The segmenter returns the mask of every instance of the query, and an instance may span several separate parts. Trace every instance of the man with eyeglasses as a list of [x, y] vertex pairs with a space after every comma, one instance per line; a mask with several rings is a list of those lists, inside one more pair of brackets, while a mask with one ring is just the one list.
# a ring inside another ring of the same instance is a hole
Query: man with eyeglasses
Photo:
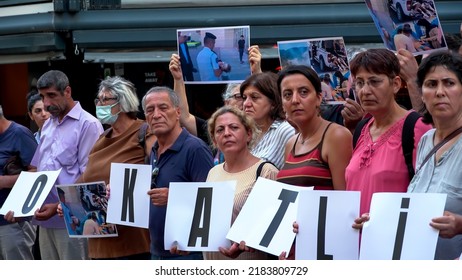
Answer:
[[146, 116], [146, 120], [152, 132], [157, 138], [151, 153], [150, 160], [153, 168], [151, 189], [148, 193], [151, 199], [149, 226], [151, 241], [151, 255], [154, 260], [201, 259], [202, 259], [202, 252], [194, 252], [185, 256], [174, 255], [164, 249], [164, 236], [166, 212], [170, 182], [205, 182], [209, 171], [213, 165], [212, 153], [206, 144], [198, 138], [192, 135], [185, 129], [180, 126], [180, 102], [178, 96], [172, 89], [165, 87], [155, 87], [150, 89], [142, 99], [142, 106]]
[[[86, 168], [89, 154], [94, 144], [103, 131], [101, 123], [93, 116], [82, 108], [79, 102], [73, 100], [68, 78], [62, 71], [52, 70], [43, 74], [37, 82], [37, 87], [45, 108], [51, 115], [42, 128], [41, 141], [30, 164], [39, 171], [56, 170], [62, 168], [55, 185], [74, 184]], [[34, 214], [33, 223], [39, 226], [39, 241], [41, 258], [45, 260], [70, 259], [88, 259], [86, 239], [69, 238], [63, 218], [57, 215], [57, 210], [59, 199], [57, 191], [54, 187], [47, 197], [43, 205]]]

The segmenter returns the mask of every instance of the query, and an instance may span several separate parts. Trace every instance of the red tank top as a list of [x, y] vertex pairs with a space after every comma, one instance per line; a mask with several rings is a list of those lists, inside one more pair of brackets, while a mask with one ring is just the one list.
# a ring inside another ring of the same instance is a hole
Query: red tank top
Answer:
[[329, 127], [332, 123], [330, 123], [326, 128], [318, 145], [310, 151], [306, 153], [298, 155], [295, 155], [295, 145], [297, 142], [300, 135], [298, 135], [293, 147], [286, 160], [282, 168], [277, 175], [277, 181], [288, 184], [307, 187], [314, 186], [314, 190], [333, 190], [332, 176], [327, 162], [322, 159], [322, 146], [326, 132]]

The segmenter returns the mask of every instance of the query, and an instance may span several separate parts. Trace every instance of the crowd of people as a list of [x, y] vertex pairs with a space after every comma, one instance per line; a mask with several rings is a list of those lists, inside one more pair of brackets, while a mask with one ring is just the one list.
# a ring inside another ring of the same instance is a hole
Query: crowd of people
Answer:
[[[174, 80], [173, 88], [158, 86], [149, 89], [140, 102], [137, 96], [135, 86], [123, 77], [109, 77], [101, 81], [95, 101], [96, 113], [91, 114], [72, 98], [71, 86], [65, 73], [53, 69], [45, 73], [37, 80], [37, 91], [28, 94], [28, 113], [39, 129], [34, 136], [29, 129], [6, 119], [0, 105], [0, 203], [4, 202], [22, 170], [43, 171], [62, 169], [55, 185], [104, 181], [107, 185], [107, 197], [110, 198], [110, 164], [114, 162], [152, 165], [151, 189], [147, 193], [150, 199], [149, 229], [117, 225], [118, 236], [109, 238], [69, 238], [64, 222], [62, 200], [55, 187], [31, 219], [16, 218], [12, 211], [0, 218], [0, 259], [33, 259], [39, 257], [47, 260], [70, 259], [150, 259], [154, 260], [201, 259], [275, 259], [272, 255], [246, 246], [245, 240], [214, 252], [185, 252], [173, 247], [169, 250], [164, 249], [164, 234], [170, 182], [214, 182], [236, 180], [236, 188], [231, 223], [237, 218], [259, 176], [300, 187], [314, 186], [314, 190], [361, 191], [360, 216], [351, 223], [359, 231], [368, 220], [372, 195], [377, 192], [448, 193], [445, 215], [428, 222], [441, 233], [434, 259], [455, 259], [462, 253], [462, 192], [458, 184], [461, 180], [457, 168], [462, 147], [462, 56], [453, 50], [432, 52], [419, 63], [408, 50], [400, 49], [396, 55], [387, 49], [372, 49], [359, 52], [350, 62], [351, 77], [349, 87], [354, 89], [356, 100], [347, 98], [342, 113], [344, 125], [325, 120], [320, 112], [323, 99], [322, 82], [317, 73], [308, 66], [296, 65], [286, 66], [278, 74], [261, 71], [261, 55], [257, 46], [250, 46], [247, 51], [252, 74], [240, 84], [229, 84], [223, 95], [223, 105], [207, 121], [190, 113], [179, 54], [172, 54], [169, 67]], [[407, 110], [397, 103], [395, 97], [403, 84], [407, 86], [414, 110]], [[22, 168], [13, 172], [8, 169], [13, 156]], [[288, 254], [282, 253], [280, 258], [294, 259], [294, 245]], [[146, 121], [137, 118], [139, 105], [143, 110]], [[299, 230], [295, 221], [294, 230]]]

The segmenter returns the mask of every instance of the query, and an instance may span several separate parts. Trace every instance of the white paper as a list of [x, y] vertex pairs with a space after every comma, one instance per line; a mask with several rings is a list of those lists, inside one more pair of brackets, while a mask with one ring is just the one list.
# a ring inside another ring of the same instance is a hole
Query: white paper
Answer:
[[[297, 215], [298, 201], [298, 193], [304, 191], [311, 191], [312, 187], [298, 187], [259, 177], [256, 182], [246, 202], [231, 228], [226, 238], [238, 243], [245, 240], [247, 246], [278, 256], [284, 251], [289, 252], [295, 237], [293, 230], [293, 223], [296, 219]], [[273, 235], [268, 232], [270, 240], [268, 245], [268, 239], [264, 238], [267, 231], [274, 219], [277, 212], [284, 203], [279, 198], [282, 192], [296, 198], [288, 203], [285, 213], [279, 223], [275, 224], [277, 228]]]
[[[319, 190], [311, 192], [300, 192], [299, 199], [297, 222], [300, 228], [296, 238], [296, 247], [295, 256], [297, 260], [324, 260], [328, 259], [337, 260], [357, 260], [359, 256], [359, 231], [352, 228], [353, 221], [359, 216], [360, 198], [360, 192], [352, 191], [323, 191]], [[318, 231], [318, 228], [324, 224], [326, 225]], [[325, 214], [320, 215], [320, 211]]]
[[22, 171], [19, 176], [5, 202], [0, 210], [0, 214], [4, 215], [9, 211], [14, 211], [14, 217], [22, 217], [33, 216], [36, 210], [41, 207], [52, 188], [61, 170], [53, 171], [31, 172]]
[[[226, 239], [226, 235], [231, 225], [232, 212], [233, 208], [236, 181], [225, 181], [221, 182], [212, 182], [170, 183], [169, 190], [169, 196], [166, 213], [165, 233], [164, 240], [165, 250], [169, 250], [172, 246], [176, 245], [179, 250], [188, 251], [218, 251], [219, 247], [230, 247], [230, 241]], [[199, 189], [207, 189], [211, 190], [212, 196], [211, 204], [209, 209], [211, 209], [209, 228], [208, 233], [201, 233], [200, 236], [209, 236], [203, 239], [192, 232], [192, 228], [204, 228], [204, 221], [207, 216], [205, 213], [206, 203], [201, 199], [196, 206]], [[193, 215], [199, 215], [199, 226], [193, 224]]]
[[[429, 224], [432, 218], [439, 217], [443, 215], [447, 195], [438, 193], [375, 193], [372, 198], [370, 216], [370, 220], [364, 224], [362, 232], [360, 259], [365, 260], [390, 260], [394, 259], [409, 260], [433, 260], [435, 252], [438, 235], [438, 230], [432, 228]], [[398, 227], [400, 216], [406, 218], [403, 239], [397, 238]], [[399, 244], [399, 240], [403, 240], [401, 250], [395, 248], [395, 244]], [[403, 199], [409, 198], [409, 205], [403, 204]], [[396, 257], [393, 257], [395, 251]]]
[[[134, 164], [111, 163], [110, 184], [110, 195], [108, 205], [107, 222], [117, 224], [144, 228], [148, 228], [149, 222], [149, 213], [150, 199], [147, 193], [150, 189], [151, 183], [151, 165]], [[136, 179], [134, 183], [133, 194], [133, 206], [128, 202], [131, 200], [127, 200], [126, 208], [123, 210], [124, 200], [124, 184], [130, 184], [134, 169], [136, 172]], [[126, 215], [123, 220], [124, 211]], [[131, 217], [131, 213], [135, 214]], [[133, 212], [128, 210], [133, 209]]]

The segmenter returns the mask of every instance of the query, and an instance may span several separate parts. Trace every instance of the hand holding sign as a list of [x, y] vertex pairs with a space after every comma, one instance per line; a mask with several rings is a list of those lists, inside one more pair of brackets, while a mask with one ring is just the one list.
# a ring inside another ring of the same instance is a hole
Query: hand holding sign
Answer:
[[[0, 214], [6, 215], [10, 211], [14, 212], [14, 218], [32, 216], [37, 208], [41, 207], [46, 198], [53, 186], [61, 170], [61, 169], [55, 171], [31, 172], [22, 171], [1, 209], [0, 210]], [[56, 214], [56, 207], [54, 214]]]
[[219, 250], [222, 254], [230, 258], [234, 259], [238, 257], [241, 253], [246, 252], [251, 252], [249, 253], [255, 252], [255, 249], [252, 248], [247, 246], [246, 245], [245, 241], [241, 241], [240, 243], [233, 243], [229, 249], [227, 248], [220, 247]]
[[42, 205], [39, 209], [37, 209], [34, 213], [34, 218], [40, 221], [45, 221], [49, 219], [55, 215], [56, 213], [57, 215], [57, 207], [59, 203], [50, 203]]
[[8, 211], [8, 212], [5, 216], [4, 214], [4, 218], [7, 222], [11, 223], [15, 223], [20, 221], [22, 219], [18, 218], [15, 218], [14, 215], [14, 211]]
[[155, 188], [148, 191], [148, 195], [150, 196], [151, 202], [153, 205], [158, 206], [163, 206], [167, 205], [169, 189], [167, 188]]

